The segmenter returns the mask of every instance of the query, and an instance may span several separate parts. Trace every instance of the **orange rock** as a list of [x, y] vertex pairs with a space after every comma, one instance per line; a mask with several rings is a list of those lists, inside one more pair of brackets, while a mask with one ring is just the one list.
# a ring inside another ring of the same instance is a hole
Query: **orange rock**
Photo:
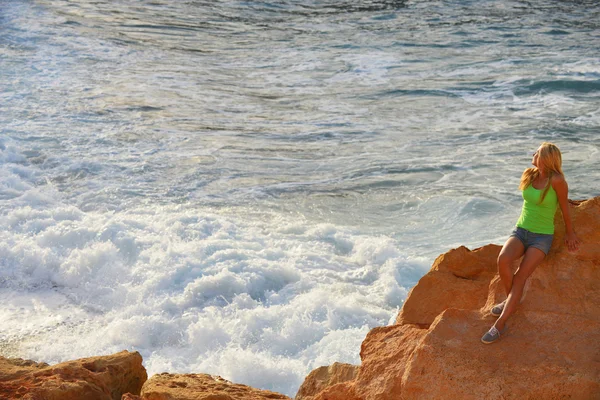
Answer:
[[483, 307], [486, 303], [490, 280], [496, 275], [496, 265], [495, 261], [502, 246], [489, 245], [470, 252], [465, 246], [452, 250], [438, 257], [435, 261], [430, 271], [420, 279], [416, 286], [412, 288], [396, 320], [396, 324], [413, 324], [425, 327], [429, 326], [438, 315], [447, 308], [457, 308], [474, 309]]
[[256, 389], [245, 385], [235, 384], [220, 377], [206, 374], [175, 374], [163, 373], [152, 376], [144, 385], [141, 392], [141, 400], [272, 400], [277, 399], [292, 400], [285, 395], [265, 390]]
[[24, 360], [19, 358], [13, 359], [9, 359], [0, 357], [0, 382], [10, 381], [31, 372], [37, 371], [50, 366], [45, 363], [37, 363], [33, 361], [29, 360]]
[[483, 345], [479, 339], [495, 321], [489, 312], [492, 306], [505, 297], [497, 275], [496, 260], [501, 246], [490, 245], [471, 251], [463, 247], [452, 250], [438, 258], [431, 269], [410, 292], [394, 326], [374, 328], [367, 336], [361, 347], [361, 362], [356, 379], [326, 387], [313, 400], [503, 399], [600, 399], [600, 197], [585, 201], [571, 203], [571, 216], [582, 244], [577, 252], [569, 253], [563, 243], [565, 232], [560, 211], [555, 218], [555, 239], [550, 253], [529, 279], [526, 299], [508, 322], [509, 330], [498, 343]]
[[355, 379], [358, 368], [358, 366], [349, 364], [335, 363], [333, 365], [321, 367], [314, 370], [308, 375], [295, 396], [295, 400], [312, 400], [314, 396], [323, 390], [328, 387], [342, 382], [351, 381]]
[[0, 399], [53, 400], [120, 400], [123, 393], [138, 393], [147, 377], [145, 369], [142, 365], [142, 358], [139, 353], [124, 351], [113, 355], [87, 358], [66, 362], [51, 366], [18, 359], [8, 359], [0, 358]]

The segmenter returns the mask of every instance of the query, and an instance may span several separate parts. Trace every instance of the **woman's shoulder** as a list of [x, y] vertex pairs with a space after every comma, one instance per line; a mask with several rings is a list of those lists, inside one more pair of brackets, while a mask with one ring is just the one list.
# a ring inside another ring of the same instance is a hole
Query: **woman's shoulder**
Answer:
[[560, 188], [566, 185], [566, 181], [564, 175], [560, 174], [554, 174], [551, 178], [551, 184], [554, 189]]
[[564, 175], [560, 174], [553, 174], [551, 180], [552, 184], [565, 182], [566, 181]]

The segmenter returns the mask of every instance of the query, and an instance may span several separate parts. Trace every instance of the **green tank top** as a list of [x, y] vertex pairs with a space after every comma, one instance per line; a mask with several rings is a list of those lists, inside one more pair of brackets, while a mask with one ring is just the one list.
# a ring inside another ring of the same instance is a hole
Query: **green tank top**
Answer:
[[544, 190], [538, 190], [531, 185], [521, 192], [524, 200], [520, 217], [517, 223], [517, 227], [520, 227], [534, 233], [549, 234], [554, 234], [554, 217], [558, 204], [558, 200], [557, 195], [554, 189], [550, 187], [542, 203], [538, 203]]

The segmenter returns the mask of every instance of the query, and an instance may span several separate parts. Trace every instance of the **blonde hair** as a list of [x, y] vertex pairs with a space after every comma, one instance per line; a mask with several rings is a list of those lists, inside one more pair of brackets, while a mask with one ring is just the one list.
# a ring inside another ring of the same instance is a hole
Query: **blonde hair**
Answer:
[[[544, 174], [548, 176], [548, 181], [544, 189], [540, 198], [540, 203], [543, 201], [548, 191], [551, 186], [551, 182], [554, 175], [563, 175], [562, 166], [562, 156], [558, 147], [551, 143], [543, 142], [538, 151], [538, 159], [542, 166]], [[526, 169], [523, 173], [519, 187], [520, 190], [525, 190], [528, 186], [532, 185], [534, 180], [539, 176], [541, 171], [536, 167]]]

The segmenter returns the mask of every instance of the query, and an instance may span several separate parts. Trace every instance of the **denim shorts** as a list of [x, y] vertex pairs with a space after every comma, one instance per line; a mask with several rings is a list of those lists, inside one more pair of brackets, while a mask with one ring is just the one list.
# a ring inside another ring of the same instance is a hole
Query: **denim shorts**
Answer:
[[541, 250], [547, 255], [552, 245], [554, 235], [550, 234], [544, 234], [534, 233], [527, 230], [523, 228], [516, 227], [509, 237], [517, 237], [523, 243], [526, 251], [529, 247], [533, 247]]

